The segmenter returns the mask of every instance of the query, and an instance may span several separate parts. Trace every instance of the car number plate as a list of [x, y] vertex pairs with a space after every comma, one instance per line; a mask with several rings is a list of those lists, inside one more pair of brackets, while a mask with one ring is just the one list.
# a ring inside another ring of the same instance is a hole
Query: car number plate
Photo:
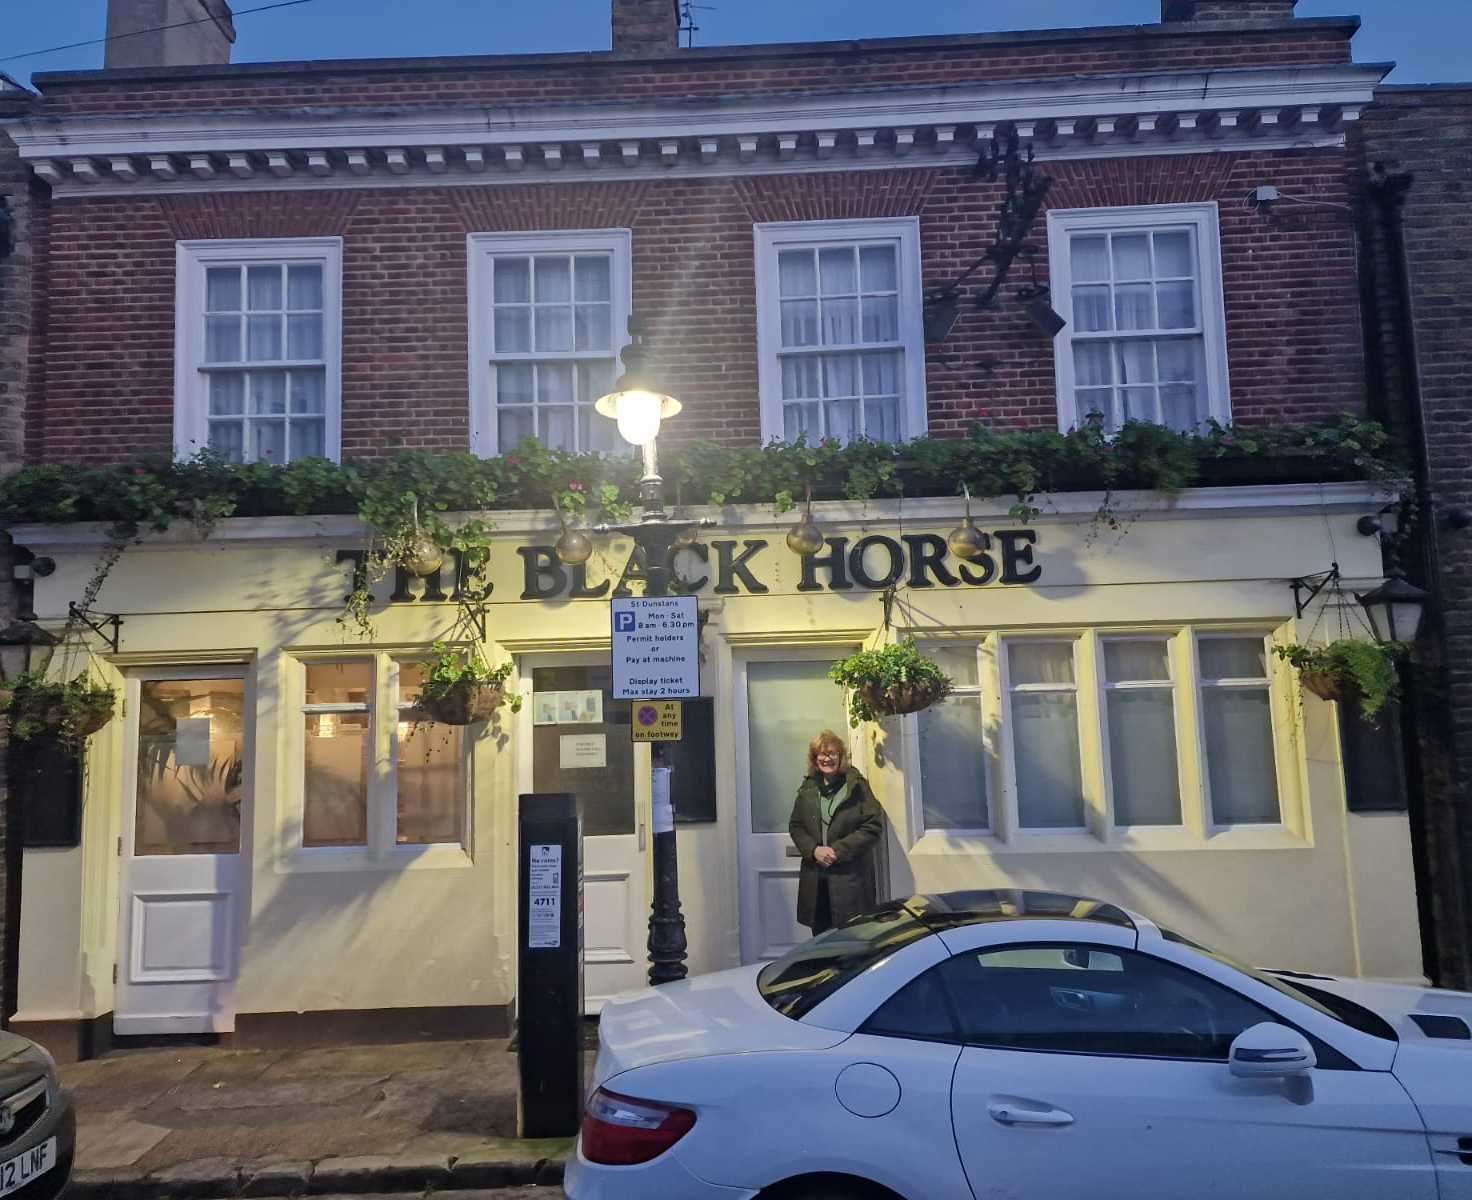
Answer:
[[0, 1197], [6, 1196], [18, 1190], [55, 1166], [57, 1161], [57, 1139], [53, 1137], [41, 1144], [0, 1164]]

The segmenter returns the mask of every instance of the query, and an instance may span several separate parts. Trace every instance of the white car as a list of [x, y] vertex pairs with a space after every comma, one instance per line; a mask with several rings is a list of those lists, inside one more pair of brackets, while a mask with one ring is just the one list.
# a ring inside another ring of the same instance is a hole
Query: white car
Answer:
[[1109, 903], [1037, 892], [969, 892], [911, 898], [809, 941], [778, 961], [702, 977], [617, 999], [602, 1010], [599, 1054], [582, 1130], [564, 1185], [571, 1200], [1018, 1200], [1070, 1196], [1099, 1200], [1304, 1200], [1472, 1200], [1472, 995], [1244, 967]]

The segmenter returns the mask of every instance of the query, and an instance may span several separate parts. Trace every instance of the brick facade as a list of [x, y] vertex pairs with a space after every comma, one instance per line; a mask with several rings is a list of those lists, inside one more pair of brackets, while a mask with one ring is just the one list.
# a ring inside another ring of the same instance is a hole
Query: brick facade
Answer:
[[750, 97], [761, 94], [810, 94], [884, 85], [913, 87], [1102, 74], [1329, 64], [1350, 62], [1349, 39], [1358, 21], [1302, 20], [1270, 29], [1229, 23], [1204, 29], [1178, 26], [1135, 26], [1113, 30], [1021, 32], [973, 37], [916, 38], [767, 47], [695, 48], [657, 59], [623, 59], [607, 53], [507, 56], [479, 59], [389, 60], [342, 63], [272, 63], [225, 67], [134, 71], [103, 78], [96, 73], [41, 73], [34, 78], [44, 93], [43, 111], [68, 114], [197, 113], [202, 109], [272, 109], [320, 106], [404, 108], [574, 101]]
[[[465, 237], [467, 233], [624, 227], [633, 230], [634, 308], [646, 319], [665, 380], [687, 407], [671, 437], [749, 444], [759, 439], [753, 223], [769, 221], [918, 215], [925, 287], [948, 284], [993, 241], [1000, 187], [975, 182], [967, 168], [899, 166], [850, 171], [511, 184], [308, 190], [246, 191], [56, 199], [37, 214], [38, 304], [51, 313], [32, 360], [33, 403], [26, 452], [37, 461], [103, 461], [172, 448], [175, 241], [182, 239], [330, 235], [344, 238], [342, 454], [357, 457], [409, 446], [465, 448], [469, 427]], [[1243, 6], [1244, 23], [1174, 19], [1163, 25], [936, 38], [681, 50], [643, 57], [605, 53], [439, 60], [200, 67], [39, 76], [42, 113], [131, 115], [308, 107], [317, 112], [576, 101], [719, 98], [1206, 68], [1348, 63], [1353, 20], [1292, 20], [1289, 0]], [[1334, 149], [1232, 150], [1049, 162], [1053, 208], [1215, 201], [1220, 213], [1233, 418], [1247, 422], [1314, 418], [1364, 404], [1353, 226], [1338, 209], [1283, 205], [1269, 214], [1250, 210], [1243, 200], [1260, 183], [1343, 206], [1351, 199], [1345, 154]], [[952, 335], [927, 355], [929, 430], [960, 436], [975, 422], [1044, 427], [1057, 423], [1052, 346], [1010, 301], [982, 314], [966, 308]], [[618, 0], [614, 15], [666, 20], [663, 0]]]
[[[32, 258], [30, 232], [32, 218], [30, 173], [21, 162], [12, 142], [0, 125], [0, 193], [13, 221], [11, 237], [13, 248], [8, 256], [0, 258], [0, 474], [20, 464], [24, 455], [26, 376], [31, 330], [31, 274]], [[0, 77], [0, 118], [17, 115], [29, 105], [29, 94], [17, 89], [10, 91]]]
[[1374, 292], [1370, 328], [1376, 330], [1387, 417], [1424, 451], [1423, 516], [1417, 531], [1422, 554], [1407, 562], [1408, 574], [1434, 594], [1433, 611], [1418, 654], [1415, 724], [1419, 732], [1424, 775], [1424, 835], [1440, 977], [1448, 986], [1472, 987], [1472, 806], [1467, 788], [1472, 779], [1472, 536], [1461, 514], [1472, 512], [1472, 350], [1468, 340], [1472, 307], [1465, 279], [1472, 256], [1472, 87], [1384, 89], [1365, 119], [1359, 144], [1367, 172], [1380, 163], [1388, 172], [1413, 175], [1399, 212], [1410, 295], [1413, 346], [1401, 340], [1403, 309], [1396, 285], [1395, 237], [1388, 238], [1372, 204], [1367, 209], [1367, 284]]
[[[973, 182], [965, 168], [925, 168], [737, 178], [387, 189], [58, 201], [51, 207], [47, 275], [51, 312], [44, 353], [47, 398], [30, 425], [32, 456], [44, 461], [105, 461], [172, 447], [174, 244], [179, 239], [335, 235], [344, 238], [343, 453], [359, 457], [406, 446], [465, 449], [469, 437], [465, 241], [467, 233], [620, 227], [633, 230], [634, 305], [651, 323], [651, 343], [669, 385], [687, 406], [672, 436], [748, 444], [758, 440], [754, 222], [918, 215], [925, 287], [941, 287], [965, 269], [992, 240], [1000, 188]], [[1343, 205], [1349, 198], [1343, 155], [1331, 150], [1169, 156], [1051, 164], [1053, 206], [1063, 208], [1215, 200], [1220, 210], [1234, 417], [1244, 421], [1306, 419], [1361, 406], [1363, 394], [1352, 224], [1333, 209], [1302, 206], [1263, 216], [1241, 203], [1250, 188], [1264, 182]], [[959, 436], [976, 422], [1047, 427], [1057, 422], [1051, 347], [1014, 304], [983, 312], [967, 310], [951, 336], [928, 356], [927, 385], [932, 433]]]

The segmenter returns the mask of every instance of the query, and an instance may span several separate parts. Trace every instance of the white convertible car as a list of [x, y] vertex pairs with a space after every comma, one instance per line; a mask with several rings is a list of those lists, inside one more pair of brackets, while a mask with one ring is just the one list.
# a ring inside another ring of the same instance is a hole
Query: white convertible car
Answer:
[[571, 1200], [950, 1200], [1023, 1200], [1078, 1196], [1094, 1200], [1472, 1200], [1472, 995], [1251, 969], [1108, 903], [1034, 892], [977, 892], [915, 897], [807, 942], [777, 962], [707, 976], [622, 998], [604, 1008], [595, 1078], [566, 1190]]

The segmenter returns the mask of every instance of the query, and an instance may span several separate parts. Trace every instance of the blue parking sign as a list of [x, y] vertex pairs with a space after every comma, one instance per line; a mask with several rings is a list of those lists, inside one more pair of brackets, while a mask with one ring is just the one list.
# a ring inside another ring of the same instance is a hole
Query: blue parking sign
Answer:
[[614, 615], [614, 631], [622, 633], [631, 632], [636, 629], [636, 613], [629, 611], [615, 611]]

